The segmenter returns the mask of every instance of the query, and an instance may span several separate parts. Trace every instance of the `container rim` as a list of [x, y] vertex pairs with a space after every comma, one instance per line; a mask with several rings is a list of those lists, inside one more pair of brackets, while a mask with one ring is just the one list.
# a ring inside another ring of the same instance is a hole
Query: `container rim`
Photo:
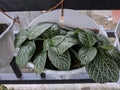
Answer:
[[[11, 28], [14, 22], [14, 21], [6, 17], [5, 19], [9, 19], [10, 23], [9, 25], [8, 23], [8, 26], [6, 30], [0, 35], [0, 39], [4, 38], [9, 31], [10, 29], [11, 31], [10, 27]], [[7, 24], [7, 23], [6, 22], [6, 24]]]

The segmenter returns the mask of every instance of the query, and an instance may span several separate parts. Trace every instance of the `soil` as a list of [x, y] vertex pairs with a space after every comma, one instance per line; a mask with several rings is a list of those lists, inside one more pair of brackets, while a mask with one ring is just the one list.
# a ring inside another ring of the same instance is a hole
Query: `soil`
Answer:
[[0, 34], [1, 34], [7, 29], [8, 25], [9, 24], [0, 24]]

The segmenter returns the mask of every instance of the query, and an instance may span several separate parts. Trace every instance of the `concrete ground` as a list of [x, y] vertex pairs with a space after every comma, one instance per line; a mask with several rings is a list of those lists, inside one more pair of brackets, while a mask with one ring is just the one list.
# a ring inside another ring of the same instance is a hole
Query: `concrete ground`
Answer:
[[11, 90], [120, 90], [120, 85], [116, 83], [108, 83], [104, 84], [49, 84], [51, 85], [46, 84], [42, 84], [34, 85], [36, 84], [28, 85], [29, 84], [25, 85], [4, 85], [6, 86]]

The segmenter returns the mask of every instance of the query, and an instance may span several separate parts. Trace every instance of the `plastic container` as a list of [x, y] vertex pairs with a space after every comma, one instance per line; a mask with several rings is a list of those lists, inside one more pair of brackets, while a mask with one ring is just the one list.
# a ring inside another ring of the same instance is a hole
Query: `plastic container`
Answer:
[[[29, 25], [28, 27], [34, 26], [35, 25], [41, 22], [46, 22], [44, 21], [50, 22], [54, 22], [62, 24], [68, 26], [82, 28], [98, 29], [99, 31], [99, 33], [104, 34], [107, 38], [107, 35], [102, 26], [97, 24], [93, 19], [86, 15], [74, 10], [66, 9], [64, 11], [64, 22], [60, 23], [59, 19], [61, 14], [61, 11], [59, 10], [54, 10], [54, 11], [43, 14], [34, 19]], [[83, 76], [86, 72], [84, 67], [78, 69], [67, 71], [61, 71], [49, 70], [47, 69], [43, 72], [46, 74], [46, 78], [51, 79], [75, 79], [80, 78], [81, 74], [83, 74]]]
[[8, 65], [9, 65], [9, 64], [11, 61], [13, 57], [14, 49], [14, 38], [15, 40], [12, 28], [13, 24], [13, 20], [10, 19], [1, 13], [0, 14], [0, 24], [3, 23], [8, 24], [9, 25], [7, 29], [0, 35], [0, 69]]

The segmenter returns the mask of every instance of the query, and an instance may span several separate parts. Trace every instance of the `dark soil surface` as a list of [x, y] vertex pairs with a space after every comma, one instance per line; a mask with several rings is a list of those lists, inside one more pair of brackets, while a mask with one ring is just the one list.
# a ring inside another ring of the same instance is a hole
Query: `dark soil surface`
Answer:
[[7, 24], [0, 24], [0, 34], [1, 34], [5, 31], [8, 26]]

